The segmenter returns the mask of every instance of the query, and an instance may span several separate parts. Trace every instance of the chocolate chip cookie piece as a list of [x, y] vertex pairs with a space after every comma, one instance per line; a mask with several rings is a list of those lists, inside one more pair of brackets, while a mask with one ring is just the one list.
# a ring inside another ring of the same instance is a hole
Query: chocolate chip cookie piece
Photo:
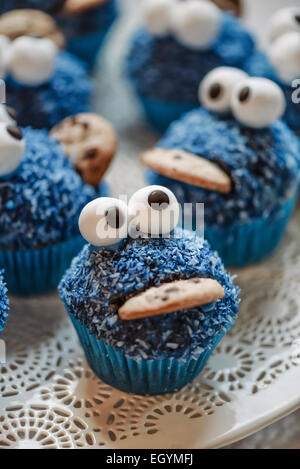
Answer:
[[0, 35], [7, 36], [11, 41], [21, 36], [30, 36], [44, 38], [48, 38], [54, 41], [60, 49], [64, 48], [65, 42], [64, 36], [61, 30], [60, 30], [51, 16], [41, 11], [28, 9], [20, 9], [11, 11], [0, 16]]
[[63, 145], [66, 154], [69, 158], [77, 171], [85, 182], [97, 188], [104, 174], [108, 168], [115, 154], [117, 147], [117, 135], [112, 125], [106, 120], [97, 114], [89, 113], [83, 113], [65, 119], [51, 130], [50, 135], [60, 141]]
[[242, 15], [243, 11], [243, 9], [242, 0], [212, 0], [219, 8], [225, 11], [227, 11], [233, 14], [238, 17]]
[[99, 6], [108, 2], [110, 0], [65, 0], [64, 6], [62, 10], [62, 13], [69, 14], [75, 14], [80, 13], [86, 10], [95, 8]]

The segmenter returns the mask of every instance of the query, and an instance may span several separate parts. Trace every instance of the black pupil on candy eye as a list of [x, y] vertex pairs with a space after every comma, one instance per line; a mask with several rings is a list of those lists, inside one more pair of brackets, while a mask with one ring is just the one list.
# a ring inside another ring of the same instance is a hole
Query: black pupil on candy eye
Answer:
[[300, 13], [296, 15], [295, 14], [295, 18], [296, 22], [300, 24]]
[[18, 140], [22, 140], [22, 132], [20, 128], [16, 126], [10, 125], [12, 126], [7, 126], [7, 132], [14, 138]]
[[209, 94], [211, 99], [216, 99], [220, 97], [222, 89], [221, 85], [219, 83], [215, 83], [210, 87]]
[[160, 210], [164, 210], [168, 204], [169, 206], [170, 201], [168, 195], [164, 192], [159, 190], [155, 190], [150, 193], [148, 197], [148, 203], [152, 209], [160, 211]]
[[243, 102], [247, 101], [250, 95], [250, 89], [249, 87], [246, 87], [242, 88], [242, 89], [239, 94], [239, 101], [243, 103]]
[[120, 228], [124, 223], [124, 217], [123, 215], [117, 207], [112, 207], [105, 211], [105, 217], [108, 225], [113, 228], [116, 229]]

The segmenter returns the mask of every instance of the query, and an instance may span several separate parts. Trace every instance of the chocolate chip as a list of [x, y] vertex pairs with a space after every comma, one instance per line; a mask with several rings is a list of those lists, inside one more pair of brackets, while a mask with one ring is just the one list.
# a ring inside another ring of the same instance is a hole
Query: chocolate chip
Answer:
[[211, 99], [216, 99], [220, 97], [222, 90], [222, 88], [220, 84], [218, 83], [216, 83], [212, 85], [209, 90], [209, 95]]
[[89, 159], [93, 159], [97, 156], [98, 152], [99, 151], [95, 148], [90, 148], [92, 149], [89, 149], [85, 152], [84, 157], [84, 158]]
[[166, 293], [177, 292], [179, 291], [179, 288], [177, 287], [171, 287], [167, 289], [166, 288]]
[[159, 211], [165, 209], [167, 204], [168, 206], [170, 202], [168, 195], [164, 192], [159, 190], [155, 190], [150, 193], [148, 197], [148, 203], [152, 209]]
[[239, 94], [239, 100], [240, 102], [244, 102], [247, 101], [250, 95], [250, 88], [247, 86], [243, 88], [242, 89]]
[[88, 128], [90, 127], [88, 122], [82, 122], [81, 124], [84, 129], [86, 130], [90, 129]]
[[176, 154], [173, 156], [173, 159], [179, 160], [182, 159], [182, 155]]
[[162, 301], [167, 301], [168, 300], [168, 296], [164, 296], [166, 297], [162, 297]]
[[105, 217], [108, 225], [113, 228], [117, 229], [124, 225], [125, 219], [124, 215], [120, 212], [119, 208], [115, 207], [110, 207], [105, 213]]
[[17, 114], [15, 110], [16, 109], [11, 108], [13, 107], [7, 106], [6, 109], [8, 114], [13, 120], [17, 120]]
[[295, 15], [295, 18], [296, 22], [300, 24], [300, 14], [296, 14], [298, 15]]
[[14, 138], [18, 140], [22, 140], [22, 132], [20, 128], [16, 126], [10, 125], [8, 126], [7, 127], [7, 132]]

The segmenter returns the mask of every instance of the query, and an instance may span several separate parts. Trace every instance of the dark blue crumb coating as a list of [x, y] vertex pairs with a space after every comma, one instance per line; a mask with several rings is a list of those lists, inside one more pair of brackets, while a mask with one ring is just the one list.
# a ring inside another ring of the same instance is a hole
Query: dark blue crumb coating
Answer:
[[1, 0], [0, 9], [0, 14], [11, 10], [27, 8], [33, 9], [37, 9], [42, 10], [49, 13], [53, 13], [59, 10], [64, 6], [65, 0]]
[[[278, 84], [284, 92], [286, 100], [287, 106], [284, 118], [290, 127], [295, 130], [300, 130], [300, 104], [294, 101], [292, 96], [296, 89], [282, 82], [279, 77], [272, 65], [269, 63], [264, 54], [257, 52], [251, 56], [247, 62], [245, 69], [249, 75], [257, 76], [261, 76], [272, 80]], [[299, 92], [297, 96], [300, 96]], [[300, 79], [300, 75], [298, 78]]]
[[2, 332], [7, 319], [9, 306], [9, 302], [6, 293], [7, 293], [7, 289], [4, 280], [3, 276], [4, 272], [3, 270], [0, 270], [0, 335]]
[[173, 36], [158, 38], [153, 36], [144, 30], [139, 30], [133, 38], [127, 62], [127, 73], [133, 82], [138, 92], [162, 100], [180, 102], [197, 102], [197, 93], [199, 84], [205, 75], [214, 68], [225, 65], [243, 68], [244, 61], [253, 53], [254, 45], [252, 37], [245, 29], [240, 22], [229, 14], [222, 13], [223, 17], [222, 27], [216, 42], [208, 51], [198, 51], [186, 47], [177, 42]]
[[[238, 312], [238, 288], [233, 285], [233, 278], [227, 273], [217, 254], [212, 252], [208, 244], [190, 232], [184, 232], [178, 229], [175, 237], [168, 239], [127, 240], [124, 246], [117, 251], [99, 250], [91, 251], [87, 244], [75, 260], [58, 287], [62, 299], [76, 319], [87, 327], [89, 331], [107, 344], [121, 350], [128, 357], [136, 359], [177, 358], [196, 358], [205, 350], [209, 349], [215, 336], [220, 331], [225, 331], [233, 322]], [[226, 294], [224, 299], [218, 301], [213, 311], [204, 314], [200, 308], [179, 311], [175, 313], [128, 321], [120, 320], [117, 311], [127, 298], [151, 287], [180, 278], [192, 278], [197, 276], [211, 277], [221, 282]]]
[[90, 8], [76, 15], [58, 15], [57, 18], [58, 23], [68, 38], [88, 34], [102, 30], [104, 31], [109, 29], [109, 28], [117, 17], [117, 8], [115, 0], [109, 0], [109, 1], [95, 8]]
[[85, 67], [82, 62], [67, 52], [60, 52], [57, 58], [54, 74], [48, 82], [37, 87], [29, 87], [14, 83], [10, 78], [7, 82], [6, 91], [7, 104], [16, 110], [18, 117], [18, 124], [22, 126], [31, 126], [35, 128], [50, 128], [66, 117], [77, 113], [89, 111], [91, 95], [93, 88], [92, 82], [86, 71]]
[[231, 116], [221, 117], [208, 111], [204, 108], [198, 108], [186, 114], [183, 118], [172, 124], [163, 138], [159, 141], [158, 146], [168, 148], [178, 148], [204, 157], [217, 163], [230, 174], [233, 181], [233, 191], [229, 194], [223, 194], [213, 191], [209, 191], [168, 178], [159, 175], [153, 171], [148, 171], [148, 181], [152, 184], [160, 184], [169, 187], [176, 195], [180, 203], [189, 202], [205, 202], [205, 222], [210, 226], [252, 222], [256, 218], [266, 217], [270, 215], [293, 194], [299, 179], [299, 163], [300, 147], [299, 140], [283, 121], [277, 121], [268, 128], [260, 130], [243, 127]]
[[0, 249], [11, 248], [17, 249], [48, 245], [67, 240], [78, 235], [78, 218], [84, 205], [99, 195], [91, 186], [85, 185], [73, 168], [57, 142], [49, 138], [46, 130], [35, 130], [28, 128], [23, 131], [26, 144], [26, 150], [21, 164], [16, 173], [7, 180], [0, 180]]

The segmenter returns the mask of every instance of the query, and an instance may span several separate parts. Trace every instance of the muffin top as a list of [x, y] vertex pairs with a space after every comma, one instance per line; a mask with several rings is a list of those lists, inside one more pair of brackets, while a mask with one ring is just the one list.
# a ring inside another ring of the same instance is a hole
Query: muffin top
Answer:
[[3, 276], [4, 272], [3, 270], [0, 270], [0, 335], [2, 332], [8, 315], [9, 303], [6, 293], [7, 293], [7, 289], [4, 280]]
[[[75, 171], [68, 159], [64, 153], [61, 145], [49, 137], [47, 131], [24, 128], [23, 133], [23, 140], [20, 140], [19, 134], [11, 135], [7, 146], [8, 156], [7, 161], [12, 161], [16, 148], [21, 148], [19, 154], [21, 162], [17, 169], [0, 178], [0, 248], [14, 249], [38, 247], [64, 241], [78, 234], [77, 220], [81, 210], [85, 204], [97, 196], [98, 192], [90, 186], [86, 185]], [[20, 147], [22, 141], [25, 143], [25, 150], [22, 156], [22, 147]]]
[[200, 81], [213, 68], [223, 65], [234, 66], [243, 68], [245, 60], [254, 52], [254, 42], [252, 36], [237, 19], [227, 13], [220, 12], [221, 22], [219, 31], [214, 42], [205, 48], [200, 49], [188, 47], [177, 40], [173, 34], [168, 34], [161, 36], [155, 36], [144, 29], [139, 30], [133, 38], [127, 62], [127, 72], [140, 93], [159, 99], [177, 102], [197, 102], [197, 92]]
[[271, 215], [283, 203], [292, 196], [298, 182], [299, 168], [299, 140], [282, 120], [277, 120], [267, 127], [262, 129], [255, 129], [244, 126], [231, 115], [221, 116], [202, 107], [190, 112], [171, 125], [164, 137], [158, 142], [158, 147], [180, 149], [214, 162], [229, 175], [232, 181], [232, 187], [230, 193], [222, 193], [217, 191], [205, 189], [169, 178], [150, 171], [149, 176], [149, 183], [166, 185], [174, 192], [181, 203], [188, 202], [203, 202], [205, 206], [205, 220], [210, 226], [223, 224], [240, 223], [247, 223], [254, 219]]
[[[210, 348], [216, 335], [227, 330], [233, 322], [238, 310], [238, 288], [234, 286], [232, 277], [227, 273], [218, 255], [211, 251], [208, 244], [193, 233], [177, 229], [169, 238], [126, 239], [123, 245], [114, 251], [104, 249], [96, 250], [87, 245], [73, 262], [69, 270], [61, 282], [59, 289], [61, 297], [69, 311], [80, 323], [88, 328], [89, 332], [104, 340], [106, 344], [120, 349], [127, 356], [135, 359], [178, 358], [183, 360], [187, 357], [197, 357], [206, 349]], [[130, 298], [154, 286], [178, 280], [195, 278], [196, 277], [208, 277], [217, 280], [225, 290], [224, 298], [217, 301], [213, 310], [204, 312], [201, 306], [172, 313], [131, 320], [121, 320], [117, 310]]]

